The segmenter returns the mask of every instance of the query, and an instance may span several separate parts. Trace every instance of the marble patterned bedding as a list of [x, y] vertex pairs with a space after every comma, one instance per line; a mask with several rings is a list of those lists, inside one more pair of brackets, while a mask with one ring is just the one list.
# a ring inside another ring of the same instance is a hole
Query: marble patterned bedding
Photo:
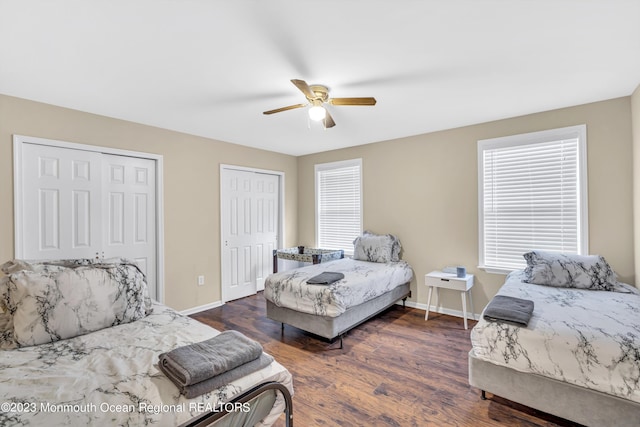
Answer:
[[532, 317], [527, 327], [521, 327], [499, 322], [491, 322], [481, 319], [471, 332], [473, 350], [477, 358], [526, 373], [533, 373], [640, 403], [640, 295], [635, 287], [619, 284], [618, 292], [563, 288], [524, 283], [524, 271], [515, 271], [510, 274], [498, 294], [533, 300], [535, 305]]
[[[413, 272], [410, 266], [405, 261], [382, 263], [354, 260], [350, 257], [325, 263], [317, 264], [272, 274], [265, 281], [264, 297], [278, 306], [309, 314], [332, 317], [337, 317], [343, 313], [349, 308], [370, 300], [412, 280]], [[345, 274], [345, 278], [330, 285], [311, 285], [306, 283], [307, 280], [324, 272], [337, 272]]]
[[[163, 305], [154, 302], [153, 312], [140, 320], [100, 330], [84, 335], [47, 344], [0, 351], [0, 401], [3, 405], [0, 415], [0, 425], [121, 425], [136, 426], [140, 425], [175, 426], [216, 407], [217, 403], [234, 397], [258, 384], [269, 381], [280, 381], [293, 393], [291, 373], [276, 361], [265, 368], [197, 398], [188, 399], [180, 395], [175, 385], [157, 369], [158, 355], [173, 348], [211, 338], [220, 332], [197, 321], [182, 315]], [[278, 418], [285, 406], [283, 397], [279, 393], [274, 408], [261, 425], [270, 425]]]

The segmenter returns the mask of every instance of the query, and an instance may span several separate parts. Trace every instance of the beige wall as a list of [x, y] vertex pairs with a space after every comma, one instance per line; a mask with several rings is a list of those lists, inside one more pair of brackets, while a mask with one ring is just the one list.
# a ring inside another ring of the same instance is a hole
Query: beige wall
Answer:
[[[633, 184], [634, 240], [634, 244], [635, 271], [640, 273], [640, 84], [631, 96], [632, 131], [633, 133]], [[636, 280], [636, 286], [640, 286]]]
[[[414, 267], [415, 277], [411, 285], [413, 301], [426, 305], [427, 290], [424, 285], [424, 275], [432, 270], [451, 265], [465, 265], [469, 272], [476, 274], [476, 286], [472, 289], [476, 312], [480, 311], [504, 281], [504, 276], [478, 271], [477, 166], [477, 140], [582, 124], [587, 124], [590, 252], [604, 255], [622, 279], [631, 282], [634, 278], [632, 194], [632, 173], [631, 98], [617, 99], [433, 133], [300, 157], [298, 161], [298, 235], [300, 244], [315, 245], [314, 215], [314, 164], [354, 158], [363, 158], [363, 178], [364, 228], [374, 232], [398, 234], [403, 246], [403, 258]], [[445, 308], [461, 310], [459, 295], [443, 292]]]
[[[0, 261], [8, 260], [14, 256], [13, 227], [12, 135], [16, 134], [160, 154], [164, 157], [165, 304], [180, 310], [215, 302], [221, 300], [220, 279], [219, 165], [223, 163], [285, 172], [285, 245], [292, 246], [297, 242], [297, 161], [295, 157], [222, 142], [21, 99], [0, 95]], [[198, 287], [196, 277], [201, 274], [206, 276], [206, 285]]]
[[[364, 229], [397, 234], [403, 242], [403, 256], [414, 268], [413, 301], [426, 305], [426, 290], [423, 283], [424, 274], [447, 265], [463, 264], [477, 276], [473, 294], [477, 312], [486, 304], [503, 282], [505, 277], [478, 271], [477, 180], [476, 140], [587, 123], [588, 143], [590, 252], [605, 255], [622, 280], [634, 282], [634, 263], [632, 163], [640, 170], [640, 150], [632, 150], [633, 145], [640, 147], [640, 92], [638, 88], [633, 96], [466, 127], [297, 158], [1, 95], [0, 97], [0, 260], [13, 258], [13, 221], [12, 134], [18, 134], [160, 154], [164, 156], [165, 248], [165, 302], [176, 309], [186, 309], [220, 300], [219, 163], [285, 171], [285, 246], [315, 245], [313, 164], [360, 157], [363, 161], [364, 191]], [[444, 306], [453, 310], [460, 310], [459, 296], [443, 292]], [[200, 274], [206, 275], [206, 285], [198, 288], [195, 277]], [[635, 133], [632, 140], [632, 119]]]

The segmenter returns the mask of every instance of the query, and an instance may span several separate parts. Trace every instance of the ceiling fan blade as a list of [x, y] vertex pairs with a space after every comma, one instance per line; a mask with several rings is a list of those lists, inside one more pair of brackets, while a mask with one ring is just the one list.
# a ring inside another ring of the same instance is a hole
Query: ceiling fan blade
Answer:
[[373, 97], [357, 97], [353, 98], [332, 98], [327, 101], [333, 105], [352, 105], [367, 106], [371, 106], [376, 104], [376, 99]]
[[335, 123], [332, 117], [328, 111], [326, 111], [326, 113], [324, 121], [323, 121], [325, 129], [330, 128], [335, 126]]
[[271, 110], [263, 112], [263, 114], [268, 115], [276, 113], [294, 109], [301, 108], [306, 106], [306, 104], [295, 104], [297, 105], [292, 105]]
[[313, 99], [317, 98], [317, 95], [313, 92], [309, 86], [304, 80], [292, 79], [291, 82], [309, 99]]

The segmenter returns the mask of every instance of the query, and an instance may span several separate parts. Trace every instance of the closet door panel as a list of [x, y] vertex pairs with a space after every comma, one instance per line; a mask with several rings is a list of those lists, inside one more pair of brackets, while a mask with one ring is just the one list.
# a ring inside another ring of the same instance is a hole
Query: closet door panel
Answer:
[[23, 187], [24, 259], [94, 258], [100, 252], [102, 245], [101, 221], [102, 217], [100, 192], [101, 188], [101, 154], [92, 152], [33, 144], [23, 144]]
[[134, 260], [146, 276], [152, 298], [156, 298], [155, 292], [156, 286], [156, 241], [155, 236], [156, 222], [156, 182], [155, 161], [146, 159], [103, 154], [103, 198], [107, 216], [104, 231], [104, 258], [122, 257]]

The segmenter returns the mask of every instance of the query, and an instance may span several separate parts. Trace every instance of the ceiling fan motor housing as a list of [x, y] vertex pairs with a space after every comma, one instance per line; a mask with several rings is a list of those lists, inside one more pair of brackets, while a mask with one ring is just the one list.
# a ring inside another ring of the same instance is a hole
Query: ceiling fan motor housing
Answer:
[[[316, 97], [315, 99], [318, 99], [322, 101], [322, 102], [326, 102], [328, 99], [328, 89], [326, 86], [320, 85], [310, 85], [309, 88], [315, 93]], [[313, 100], [309, 98], [308, 98], [311, 102]]]

